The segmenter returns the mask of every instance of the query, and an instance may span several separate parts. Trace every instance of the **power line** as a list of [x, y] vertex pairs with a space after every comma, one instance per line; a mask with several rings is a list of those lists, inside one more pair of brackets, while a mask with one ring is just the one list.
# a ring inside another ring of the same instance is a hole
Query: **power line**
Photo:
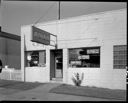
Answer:
[[44, 18], [54, 5], [56, 3], [53, 3], [46, 11], [34, 24], [32, 25], [36, 25], [40, 20]]

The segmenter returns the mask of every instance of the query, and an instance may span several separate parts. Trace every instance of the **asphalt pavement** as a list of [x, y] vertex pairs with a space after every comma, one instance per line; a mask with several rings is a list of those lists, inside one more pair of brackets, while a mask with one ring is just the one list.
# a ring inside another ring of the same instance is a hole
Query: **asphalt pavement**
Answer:
[[47, 83], [29, 83], [25, 82], [27, 83], [12, 81], [4, 81], [6, 82], [0, 80], [0, 101], [120, 101], [118, 100], [113, 100], [98, 98], [89, 97], [81, 96], [70, 95], [62, 94], [50, 93], [49, 91], [53, 88], [57, 87], [58, 86], [62, 84], [58, 83], [49, 83], [51, 82]]

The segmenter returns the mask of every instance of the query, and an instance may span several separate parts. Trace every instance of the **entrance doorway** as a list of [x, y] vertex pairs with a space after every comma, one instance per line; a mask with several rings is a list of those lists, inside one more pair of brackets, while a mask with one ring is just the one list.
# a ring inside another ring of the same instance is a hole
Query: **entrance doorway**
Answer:
[[63, 53], [62, 49], [57, 49], [59, 50], [51, 50], [50, 53], [50, 80], [54, 80], [58, 78], [63, 78]]

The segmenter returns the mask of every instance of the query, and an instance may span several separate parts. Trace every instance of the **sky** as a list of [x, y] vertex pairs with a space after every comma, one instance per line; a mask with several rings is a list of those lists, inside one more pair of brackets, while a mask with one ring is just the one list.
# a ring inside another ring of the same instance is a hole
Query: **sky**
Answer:
[[[27, 25], [35, 23], [38, 19], [40, 23], [41, 22], [45, 22], [55, 20], [59, 19], [58, 18], [58, 2], [56, 1], [4, 1], [1, 3], [0, 14], [0, 24], [2, 27], [2, 31], [8, 32], [16, 35], [20, 35], [20, 30], [22, 25]], [[122, 9], [127, 7], [127, 3], [125, 2], [86, 2], [71, 2], [62, 1], [60, 7], [60, 17], [61, 19], [73, 17], [77, 16], [84, 15], [101, 12], [113, 10]], [[42, 18], [39, 20], [40, 16]]]

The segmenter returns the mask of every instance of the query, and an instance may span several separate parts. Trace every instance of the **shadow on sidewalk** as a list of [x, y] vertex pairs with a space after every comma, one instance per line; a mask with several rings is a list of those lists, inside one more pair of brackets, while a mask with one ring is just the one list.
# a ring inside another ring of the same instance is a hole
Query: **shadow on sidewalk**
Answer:
[[45, 83], [41, 83], [35, 82], [37, 83], [29, 82], [16, 81], [10, 80], [0, 80], [0, 94], [9, 95], [9, 94], [21, 91], [34, 89], [35, 88], [41, 85], [47, 84]]
[[116, 90], [104, 88], [91, 87], [83, 86], [78, 87], [76, 86], [64, 84], [61, 85], [50, 90], [51, 93], [65, 94], [74, 95], [80, 96], [93, 97], [106, 99], [110, 99], [121, 100], [126, 101], [126, 90]]

